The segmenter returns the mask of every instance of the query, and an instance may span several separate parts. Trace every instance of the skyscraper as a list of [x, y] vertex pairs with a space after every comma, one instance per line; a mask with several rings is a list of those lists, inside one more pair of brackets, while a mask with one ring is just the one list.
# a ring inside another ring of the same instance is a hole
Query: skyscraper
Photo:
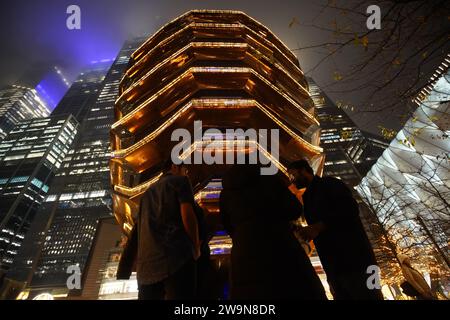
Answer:
[[73, 116], [57, 116], [23, 121], [14, 128], [0, 144], [0, 268], [7, 271], [16, 258], [19, 251], [32, 223], [35, 219], [37, 210], [49, 191], [49, 186], [55, 174], [60, 167], [78, 130], [78, 123]]
[[83, 272], [94, 237], [99, 219], [111, 215], [111, 201], [109, 167], [110, 150], [109, 132], [114, 116], [114, 103], [118, 93], [120, 80], [126, 68], [130, 55], [141, 43], [140, 38], [125, 44], [114, 61], [104, 61], [99, 64], [94, 64], [75, 82], [52, 114], [73, 114], [80, 122], [80, 133], [64, 160], [59, 171], [50, 187], [48, 195], [39, 211], [42, 219], [33, 226], [33, 236], [27, 240], [27, 250], [22, 257], [22, 261], [31, 260], [30, 265], [17, 266], [18, 276], [23, 281], [27, 281], [33, 292], [39, 292], [40, 288], [61, 289], [67, 295], [66, 281], [68, 276], [66, 272], [68, 265], [78, 265]]
[[381, 136], [376, 135], [366, 131], [361, 130], [362, 137], [357, 140], [350, 141], [346, 147], [345, 151], [356, 168], [361, 176], [365, 176], [372, 166], [382, 154], [389, 145], [390, 141], [385, 138]]
[[49, 109], [45, 103], [37, 93], [35, 89], [13, 85], [8, 87], [7, 87], [0, 90], [0, 141], [6, 136], [8, 132], [12, 130], [20, 121], [49, 116], [50, 112]]
[[55, 109], [52, 111], [52, 115], [71, 114], [81, 123], [96, 101], [102, 88], [105, 76], [113, 61], [106, 60], [106, 61], [92, 63], [87, 67], [85, 69], [71, 86]]
[[65, 64], [60, 61], [55, 60], [51, 61], [45, 60], [47, 61], [38, 61], [27, 67], [26, 71], [22, 75], [16, 82], [26, 87], [35, 89], [38, 94], [48, 107], [51, 112], [54, 109], [66, 93], [70, 86], [70, 79], [66, 78], [64, 70]]
[[311, 78], [308, 78], [310, 93], [315, 105], [317, 114], [321, 128], [320, 143], [324, 150], [325, 160], [323, 175], [336, 177], [341, 179], [351, 188], [360, 182], [360, 175], [346, 151], [349, 142], [358, 140], [363, 138], [360, 130], [347, 114], [333, 102]]
[[[98, 97], [104, 77], [111, 63], [112, 62], [104, 62], [99, 64], [92, 64], [83, 72], [80, 75], [68, 91], [57, 107], [52, 113], [52, 117], [66, 117], [70, 116], [78, 123], [76, 117], [82, 121], [82, 115], [86, 114], [87, 110], [92, 107]], [[45, 209], [45, 204], [39, 208], [38, 219], [35, 220], [28, 235], [24, 240], [23, 246], [18, 253], [17, 258], [8, 273], [7, 278], [29, 283], [36, 264], [35, 256], [39, 251], [40, 246], [38, 245], [39, 241], [43, 236], [43, 232], [46, 228], [51, 216], [50, 212]], [[77, 135], [68, 146], [69, 150], [67, 150], [66, 155], [73, 151], [73, 143], [79, 140], [80, 136], [80, 130]], [[55, 186], [47, 185], [51, 189], [46, 191], [56, 190], [62, 186], [57, 182], [60, 180], [59, 176], [54, 180]], [[63, 164], [59, 163], [57, 174], [66, 167], [67, 160], [64, 156]]]

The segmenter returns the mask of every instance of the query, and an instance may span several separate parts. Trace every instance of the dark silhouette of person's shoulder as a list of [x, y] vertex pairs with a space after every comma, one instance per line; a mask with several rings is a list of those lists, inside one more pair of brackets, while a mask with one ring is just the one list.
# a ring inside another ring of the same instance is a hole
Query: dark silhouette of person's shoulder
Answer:
[[341, 180], [337, 178], [329, 176], [328, 176], [321, 178], [321, 184], [327, 188], [329, 188], [333, 190], [350, 191], [347, 185]]
[[174, 181], [179, 181], [181, 177], [182, 179], [183, 177], [181, 176], [169, 174], [165, 174], [160, 178], [158, 182], [166, 183]]
[[346, 186], [344, 182], [341, 180], [335, 177], [329, 176], [325, 176], [321, 178], [322, 183], [326, 183], [336, 185], [341, 185]]
[[158, 182], [160, 186], [170, 186], [174, 187], [182, 185], [184, 186], [185, 185], [188, 183], [188, 178], [184, 176], [183, 176], [168, 174], [169, 175], [164, 175], [160, 178]]
[[161, 193], [164, 190], [173, 189], [180, 185], [182, 185], [183, 181], [182, 183], [184, 177], [173, 175], [171, 175], [167, 174], [169, 175], [164, 175], [157, 180], [156, 182], [149, 186], [142, 196], [141, 199], [141, 203], [143, 198], [147, 197], [151, 198], [158, 197]]

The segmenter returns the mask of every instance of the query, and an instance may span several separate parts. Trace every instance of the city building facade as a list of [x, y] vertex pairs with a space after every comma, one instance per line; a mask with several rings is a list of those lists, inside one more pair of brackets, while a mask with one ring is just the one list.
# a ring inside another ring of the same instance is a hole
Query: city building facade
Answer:
[[80, 121], [80, 131], [69, 152], [65, 157], [59, 170], [40, 209], [41, 220], [33, 226], [32, 236], [27, 241], [27, 252], [24, 251], [21, 261], [32, 261], [29, 265], [18, 265], [16, 269], [17, 278], [27, 283], [28, 295], [30, 299], [39, 294], [46, 293], [60, 297], [67, 297], [69, 290], [67, 286], [67, 269], [74, 265], [83, 274], [93, 243], [99, 220], [112, 215], [109, 168], [110, 151], [109, 132], [114, 116], [114, 103], [118, 93], [118, 87], [132, 52], [136, 50], [143, 40], [137, 39], [126, 43], [120, 51], [115, 61], [101, 61], [93, 64], [78, 78], [52, 113], [59, 115], [71, 114]]
[[0, 91], [0, 142], [20, 121], [49, 116], [50, 111], [47, 105], [44, 101], [38, 94], [36, 90], [25, 87], [14, 85], [3, 88]]
[[323, 172], [323, 176], [332, 176], [340, 179], [346, 183], [350, 188], [358, 184], [360, 180], [360, 174], [346, 150], [350, 143], [364, 138], [360, 130], [343, 109], [338, 107], [314, 81], [312, 78], [308, 78], [310, 93], [315, 105], [317, 117], [320, 123], [321, 130], [320, 139], [320, 144], [324, 150], [325, 160]]
[[65, 70], [66, 65], [57, 60], [47, 60], [45, 61], [37, 61], [27, 66], [27, 68], [23, 74], [18, 78], [17, 83], [23, 86], [35, 89], [38, 94], [48, 107], [50, 111], [54, 110], [69, 88], [73, 79], [66, 77]]
[[351, 160], [361, 176], [367, 175], [367, 173], [388, 146], [390, 141], [381, 136], [375, 135], [369, 132], [361, 131], [362, 135], [360, 139], [353, 141], [349, 143], [345, 150], [347, 154]]
[[78, 122], [70, 115], [34, 119], [20, 122], [0, 144], [0, 261], [1, 269], [6, 270], [12, 265], [33, 222], [36, 218], [39, 207], [43, 202], [49, 190], [49, 185], [60, 167], [78, 130]]

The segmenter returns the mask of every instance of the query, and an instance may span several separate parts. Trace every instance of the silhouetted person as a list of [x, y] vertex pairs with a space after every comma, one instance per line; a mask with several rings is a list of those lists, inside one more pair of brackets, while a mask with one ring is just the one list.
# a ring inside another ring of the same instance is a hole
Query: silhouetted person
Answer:
[[341, 180], [330, 177], [322, 178], [314, 175], [313, 170], [305, 159], [291, 163], [288, 169], [292, 179], [298, 189], [307, 188], [303, 195], [304, 209], [304, 215], [309, 227], [302, 228], [301, 233], [305, 240], [313, 240], [318, 254], [326, 274], [329, 285], [334, 298], [338, 300], [347, 299], [356, 299], [375, 300], [382, 299], [381, 291], [376, 289], [370, 290], [367, 285], [367, 280], [371, 274], [367, 274], [368, 266], [377, 264], [373, 251], [360, 219], [358, 205], [351, 192]]
[[308, 257], [293, 234], [290, 222], [300, 217], [301, 211], [301, 205], [294, 195], [287, 188], [279, 176], [261, 175], [259, 165], [234, 165], [225, 175], [223, 181], [223, 188], [220, 198], [220, 209], [224, 225], [233, 240], [233, 247], [231, 253], [231, 278], [230, 299], [281, 299], [285, 298], [302, 299], [326, 299], [325, 291]]
[[138, 220], [119, 266], [117, 279], [126, 278], [131, 271], [133, 256], [133, 239], [137, 244], [137, 259], [136, 268], [139, 293], [139, 299], [145, 300], [150, 299], [192, 299], [196, 297], [197, 276], [196, 261], [200, 254], [200, 247], [198, 231], [198, 221], [193, 207], [194, 201], [191, 185], [186, 175], [186, 167], [172, 164], [171, 161], [167, 161], [163, 169], [164, 173], [158, 181], [148, 188], [141, 198]]

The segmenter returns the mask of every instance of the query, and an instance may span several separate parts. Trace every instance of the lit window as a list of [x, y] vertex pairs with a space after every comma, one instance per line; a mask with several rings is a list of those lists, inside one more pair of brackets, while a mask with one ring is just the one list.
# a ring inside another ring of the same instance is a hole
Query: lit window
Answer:
[[70, 192], [69, 194], [62, 194], [60, 197], [61, 202], [63, 200], [68, 200], [72, 199], [72, 195], [73, 196]]
[[32, 158], [41, 157], [46, 153], [44, 152], [40, 152], [36, 153], [31, 153], [26, 157], [28, 158]]
[[56, 200], [57, 196], [58, 195], [50, 195], [46, 198], [45, 202], [52, 202]]
[[10, 156], [5, 158], [4, 157], [4, 161], [13, 160], [21, 159], [25, 158], [25, 155], [23, 154], [21, 155]]

